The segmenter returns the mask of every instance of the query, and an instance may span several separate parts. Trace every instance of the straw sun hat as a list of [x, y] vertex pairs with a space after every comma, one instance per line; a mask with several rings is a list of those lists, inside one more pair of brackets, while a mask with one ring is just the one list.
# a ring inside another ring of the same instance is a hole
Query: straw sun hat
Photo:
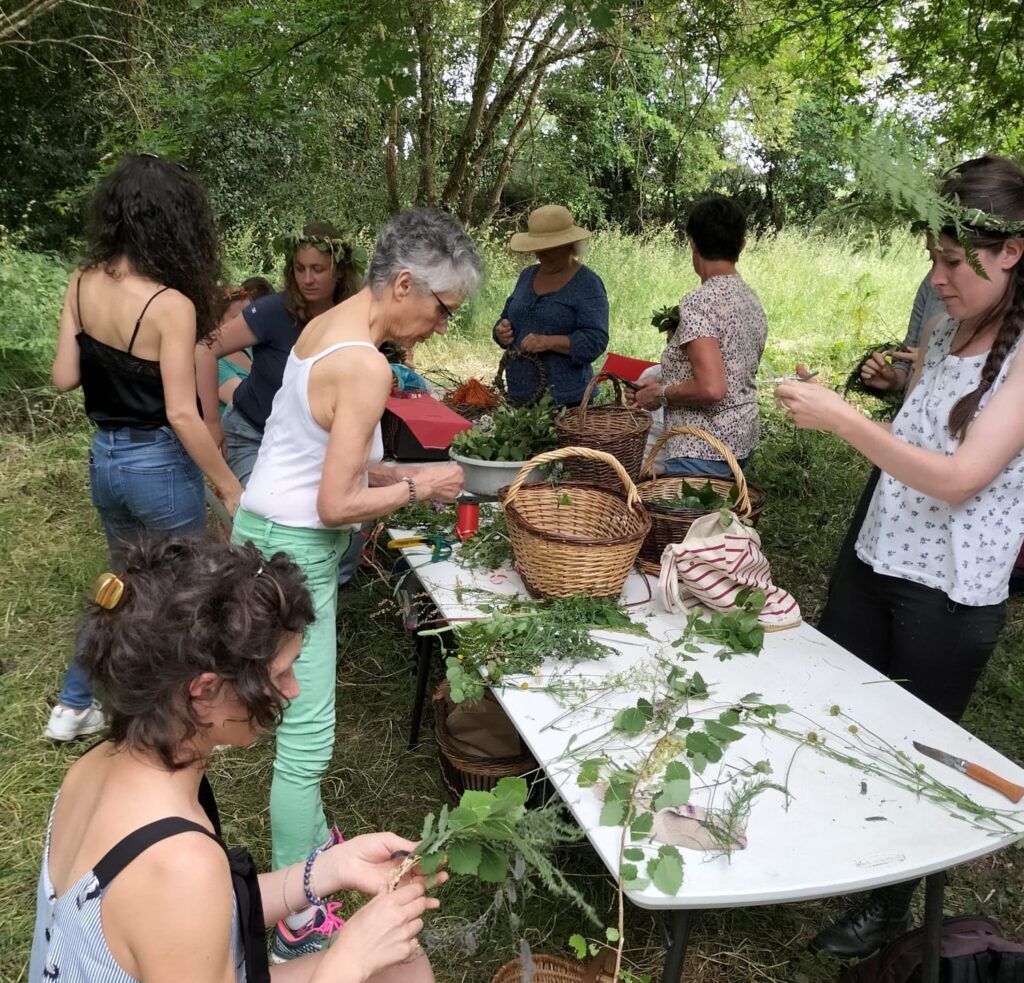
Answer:
[[575, 225], [572, 215], [565, 207], [558, 205], [546, 205], [536, 209], [528, 215], [528, 232], [514, 234], [510, 241], [510, 250], [518, 252], [533, 252], [549, 249], [590, 238], [591, 232]]

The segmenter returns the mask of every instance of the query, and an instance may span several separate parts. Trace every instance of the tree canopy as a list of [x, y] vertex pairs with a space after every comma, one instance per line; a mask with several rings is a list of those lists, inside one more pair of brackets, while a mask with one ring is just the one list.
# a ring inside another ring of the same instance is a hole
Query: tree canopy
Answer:
[[275, 229], [320, 214], [352, 226], [371, 225], [408, 203], [440, 204], [472, 223], [485, 224], [551, 199], [563, 202], [591, 223], [614, 222], [632, 230], [676, 221], [696, 197], [712, 189], [738, 195], [761, 227], [815, 221], [849, 188], [852, 140], [880, 125], [907, 133], [923, 159], [935, 162], [985, 151], [1015, 153], [1024, 149], [1024, 35], [1021, 3], [953, 0], [941, 5], [873, 0], [383, 0], [171, 0], [156, 5], [137, 0], [23, 0], [0, 7], [0, 125], [7, 137], [0, 149], [0, 225], [29, 228], [34, 245], [60, 249], [77, 230], [80, 194], [118, 153], [139, 148], [174, 156], [205, 180], [226, 229], [243, 228], [267, 244]]

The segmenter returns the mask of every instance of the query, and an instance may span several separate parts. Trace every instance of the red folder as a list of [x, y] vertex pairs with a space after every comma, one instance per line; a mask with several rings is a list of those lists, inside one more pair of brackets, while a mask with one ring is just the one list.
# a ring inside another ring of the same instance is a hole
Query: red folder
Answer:
[[634, 382], [638, 381], [640, 374], [647, 368], [657, 363], [625, 356], [609, 352], [600, 372], [611, 372], [624, 378]]
[[454, 435], [471, 428], [471, 423], [436, 399], [424, 392], [403, 397], [392, 396], [388, 399], [382, 424], [386, 450], [393, 456], [400, 459], [414, 459], [420, 458], [445, 459]]

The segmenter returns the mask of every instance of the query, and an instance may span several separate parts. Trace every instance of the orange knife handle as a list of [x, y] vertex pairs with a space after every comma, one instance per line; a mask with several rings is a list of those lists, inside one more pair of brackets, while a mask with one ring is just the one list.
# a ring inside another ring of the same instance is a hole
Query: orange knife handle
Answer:
[[1024, 788], [1009, 781], [999, 776], [979, 765], [971, 763], [967, 765], [965, 771], [966, 775], [998, 791], [1015, 803], [1019, 802], [1024, 796]]

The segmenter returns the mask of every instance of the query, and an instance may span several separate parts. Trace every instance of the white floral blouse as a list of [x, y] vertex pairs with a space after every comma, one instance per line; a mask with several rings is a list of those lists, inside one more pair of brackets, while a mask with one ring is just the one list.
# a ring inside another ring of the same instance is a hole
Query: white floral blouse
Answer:
[[[672, 406], [665, 410], [665, 429], [683, 426], [702, 428], [728, 446], [738, 460], [746, 459], [756, 448], [759, 437], [759, 425], [756, 374], [766, 341], [767, 319], [763, 306], [754, 292], [738, 274], [713, 277], [680, 300], [680, 325], [667, 344], [661, 359], [663, 383], [669, 386], [694, 379], [685, 345], [699, 338], [713, 338], [718, 342], [725, 369], [727, 392], [722, 401], [703, 407]], [[666, 446], [666, 458], [694, 458], [721, 461], [723, 456], [700, 438], [686, 435], [670, 438]]]

